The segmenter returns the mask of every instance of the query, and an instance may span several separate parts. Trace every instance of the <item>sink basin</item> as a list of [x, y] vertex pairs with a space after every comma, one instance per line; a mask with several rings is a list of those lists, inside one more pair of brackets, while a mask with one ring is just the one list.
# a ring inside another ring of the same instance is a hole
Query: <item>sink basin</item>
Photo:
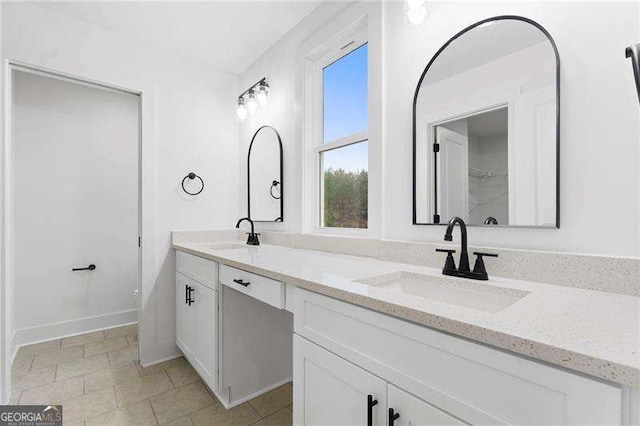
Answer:
[[522, 298], [529, 294], [529, 292], [520, 290], [479, 283], [463, 279], [453, 279], [442, 276], [434, 276], [402, 271], [393, 273], [356, 280], [357, 282], [398, 293], [422, 298], [492, 313], [498, 312], [508, 307]]
[[204, 244], [199, 244], [199, 246], [205, 249], [214, 250], [219, 250], [240, 249], [244, 248], [249, 247], [249, 246], [245, 244], [235, 243], [202, 243]]

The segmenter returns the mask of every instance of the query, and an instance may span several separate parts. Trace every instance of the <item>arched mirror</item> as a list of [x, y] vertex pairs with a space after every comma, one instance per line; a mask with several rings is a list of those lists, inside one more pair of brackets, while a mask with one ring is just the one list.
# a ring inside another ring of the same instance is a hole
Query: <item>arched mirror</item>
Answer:
[[554, 41], [545, 29], [532, 20], [517, 16], [499, 16], [480, 21], [459, 32], [440, 48], [424, 70], [415, 92], [413, 112], [414, 174], [414, 199], [413, 224], [444, 224], [457, 215], [470, 225], [537, 227], [559, 227], [559, 57]]
[[283, 222], [283, 150], [280, 136], [276, 129], [270, 126], [263, 126], [256, 131], [252, 138], [248, 153], [248, 217], [255, 222]]

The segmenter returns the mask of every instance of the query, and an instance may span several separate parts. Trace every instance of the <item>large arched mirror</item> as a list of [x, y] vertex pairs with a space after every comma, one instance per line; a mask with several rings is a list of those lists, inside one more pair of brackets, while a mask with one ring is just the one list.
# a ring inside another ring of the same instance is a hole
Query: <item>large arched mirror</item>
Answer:
[[546, 30], [534, 21], [518, 16], [499, 16], [480, 21], [459, 32], [444, 45], [429, 62], [420, 79], [415, 93], [413, 109], [414, 173], [414, 224], [441, 224], [458, 215], [470, 225], [537, 227], [559, 227], [559, 57], [554, 41]]
[[255, 222], [266, 222], [283, 221], [283, 150], [280, 136], [276, 129], [270, 126], [263, 126], [256, 131], [252, 138], [248, 153], [248, 217]]

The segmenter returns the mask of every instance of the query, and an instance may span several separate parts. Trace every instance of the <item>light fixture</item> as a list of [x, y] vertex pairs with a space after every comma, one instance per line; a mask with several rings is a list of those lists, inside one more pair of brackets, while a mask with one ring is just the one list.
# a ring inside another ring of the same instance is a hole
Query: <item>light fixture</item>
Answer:
[[270, 87], [265, 78], [263, 78], [243, 92], [238, 98], [237, 116], [239, 121], [242, 122], [246, 120], [248, 114], [254, 114], [259, 106], [265, 107], [268, 102], [268, 98]]
[[247, 104], [247, 108], [250, 114], [254, 114], [256, 112], [258, 105], [255, 95], [255, 92], [251, 89], [248, 94]]
[[243, 97], [242, 96], [238, 98], [237, 117], [240, 122], [244, 122], [246, 120], [247, 114], [247, 109], [245, 105], [245, 101]]
[[427, 15], [427, 0], [406, 0], [405, 5], [405, 11], [407, 20], [410, 24], [414, 25], [418, 25], [424, 20]]
[[264, 107], [267, 105], [268, 101], [268, 97], [269, 85], [265, 82], [267, 81], [261, 81], [259, 84], [257, 94], [257, 100], [260, 106]]

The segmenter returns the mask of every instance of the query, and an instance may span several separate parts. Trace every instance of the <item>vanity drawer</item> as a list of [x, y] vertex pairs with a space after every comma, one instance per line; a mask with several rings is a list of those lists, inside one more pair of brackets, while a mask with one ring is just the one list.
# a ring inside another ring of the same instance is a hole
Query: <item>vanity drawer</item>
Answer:
[[178, 251], [176, 253], [176, 271], [214, 290], [218, 290], [218, 264], [213, 261], [195, 256], [184, 252]]
[[256, 299], [280, 309], [285, 309], [285, 287], [283, 283], [275, 280], [225, 265], [220, 265], [220, 283], [240, 292], [244, 293]]

